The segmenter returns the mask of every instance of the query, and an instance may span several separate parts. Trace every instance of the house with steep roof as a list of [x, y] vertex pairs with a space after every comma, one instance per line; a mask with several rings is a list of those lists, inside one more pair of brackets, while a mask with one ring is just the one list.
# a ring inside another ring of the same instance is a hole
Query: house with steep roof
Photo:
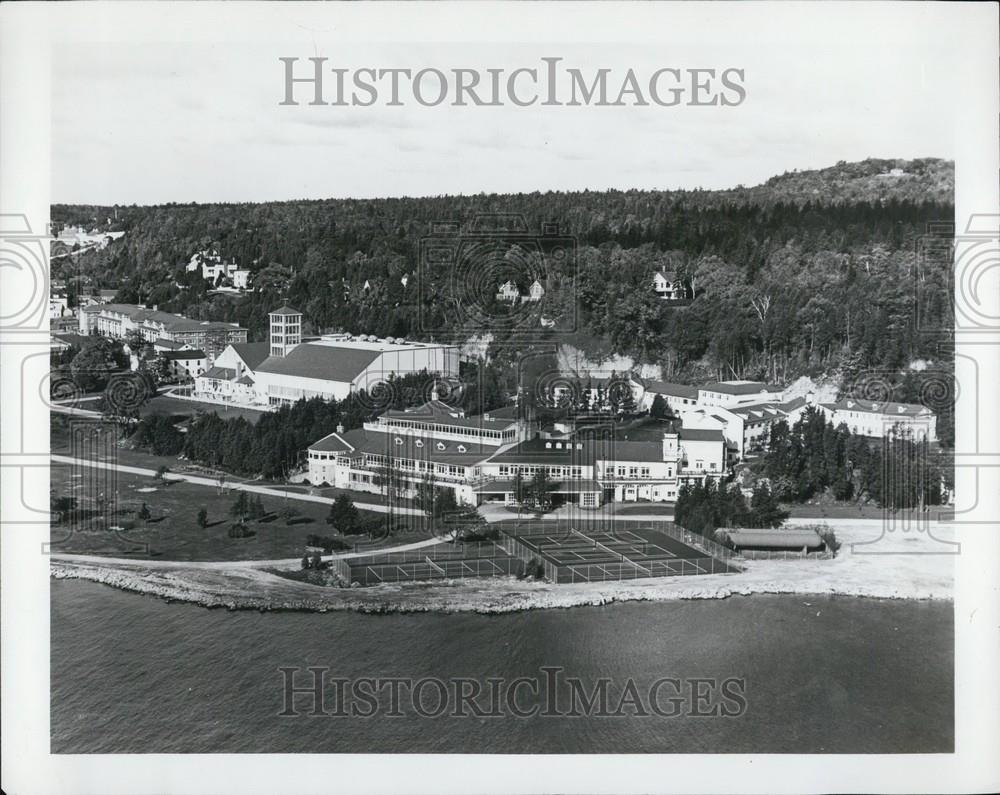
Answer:
[[686, 291], [682, 281], [676, 272], [670, 271], [656, 271], [653, 276], [652, 283], [653, 289], [657, 296], [665, 300], [683, 300], [686, 296]]

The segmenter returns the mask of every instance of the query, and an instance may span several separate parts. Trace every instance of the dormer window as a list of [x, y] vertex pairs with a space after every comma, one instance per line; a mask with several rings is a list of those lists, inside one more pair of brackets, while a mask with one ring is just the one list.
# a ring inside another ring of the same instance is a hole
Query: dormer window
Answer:
[[397, 446], [401, 446], [403, 444], [403, 440], [399, 437], [396, 437], [394, 441]]
[[583, 449], [583, 444], [582, 442], [578, 442], [577, 444], [576, 442], [576, 449], [581, 450]]
[[446, 449], [446, 445], [442, 442], [438, 442], [436, 446], [436, 448], [440, 451], [442, 451]]
[[415, 441], [415, 446], [418, 448], [422, 448], [424, 444], [423, 441], [419, 439]]
[[458, 449], [458, 451], [463, 453], [466, 452], [466, 448], [465, 445], [459, 445], [457, 449]]
[[551, 449], [552, 447], [552, 443], [550, 442], [546, 442], [545, 444], [545, 448], [547, 449]]

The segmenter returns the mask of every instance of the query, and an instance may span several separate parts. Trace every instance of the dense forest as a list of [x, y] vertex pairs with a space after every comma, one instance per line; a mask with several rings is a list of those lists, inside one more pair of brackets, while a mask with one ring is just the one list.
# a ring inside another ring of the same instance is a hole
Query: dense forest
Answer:
[[[921, 332], [952, 328], [949, 238], [953, 207], [953, 163], [935, 159], [870, 160], [778, 176], [759, 186], [721, 191], [626, 191], [551, 193], [139, 207], [53, 206], [52, 222], [127, 232], [111, 245], [52, 260], [54, 278], [65, 278], [79, 290], [115, 286], [119, 301], [145, 303], [191, 316], [240, 322], [251, 330], [251, 339], [263, 339], [268, 310], [287, 302], [304, 311], [308, 331], [343, 330], [389, 336], [462, 341], [491, 331], [490, 357], [507, 366], [528, 350], [568, 341], [592, 356], [623, 354], [638, 364], [659, 365], [664, 378], [693, 382], [737, 377], [787, 381], [804, 374], [902, 373], [917, 359], [950, 369], [950, 336]], [[480, 215], [521, 213], [531, 234], [523, 241], [508, 234], [467, 262], [422, 256], [421, 243], [437, 223], [450, 222], [465, 230]], [[253, 290], [240, 297], [210, 293], [211, 286], [184, 265], [200, 251], [212, 251], [253, 271]], [[540, 302], [511, 308], [494, 300], [499, 283], [510, 276], [523, 291], [536, 277], [546, 290]], [[658, 299], [650, 285], [656, 270], [673, 270], [683, 280], [689, 299], [676, 304]], [[558, 256], [537, 239], [546, 224], [573, 240]]]

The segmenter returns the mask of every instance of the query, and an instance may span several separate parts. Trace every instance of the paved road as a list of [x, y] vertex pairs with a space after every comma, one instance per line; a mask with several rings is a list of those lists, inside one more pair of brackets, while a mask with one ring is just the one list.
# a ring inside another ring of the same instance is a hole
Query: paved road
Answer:
[[[175, 561], [149, 560], [137, 558], [115, 558], [106, 556], [60, 553], [51, 553], [51, 559], [74, 563], [115, 564], [140, 565], [152, 569], [166, 569], [187, 568], [217, 570], [234, 569], [251, 569], [300, 564], [302, 557], [264, 560], [222, 561]], [[391, 552], [413, 550], [440, 544], [444, 539], [435, 537], [421, 541], [390, 547], [377, 548], [368, 550], [323, 556], [324, 562], [336, 559], [347, 559]]]
[[[331, 498], [282, 490], [280, 487], [267, 487], [245, 482], [238, 482], [226, 480], [226, 488], [262, 494], [270, 496], [326, 504], [331, 504], [335, 501]], [[155, 477], [155, 470], [118, 464], [111, 464], [101, 461], [92, 461], [60, 455], [51, 454], [52, 462], [103, 469], [114, 469], [120, 472]], [[180, 473], [169, 473], [169, 479], [186, 481], [194, 484], [217, 487], [219, 482], [216, 478]], [[389, 508], [383, 504], [358, 502], [354, 501], [355, 506], [359, 509], [379, 513], [389, 513]], [[423, 513], [414, 508], [393, 507], [393, 512], [397, 514], [419, 516]]]

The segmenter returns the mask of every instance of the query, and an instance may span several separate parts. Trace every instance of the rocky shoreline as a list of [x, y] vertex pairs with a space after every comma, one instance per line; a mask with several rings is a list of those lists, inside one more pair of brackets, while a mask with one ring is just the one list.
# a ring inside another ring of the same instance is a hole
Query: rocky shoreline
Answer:
[[138, 564], [112, 565], [60, 560], [50, 562], [53, 579], [83, 579], [171, 601], [232, 610], [391, 613], [422, 612], [499, 614], [526, 610], [608, 605], [613, 602], [712, 599], [762, 594], [835, 595], [887, 599], [952, 600], [951, 576], [897, 577], [861, 582], [855, 577], [840, 577], [845, 568], [830, 561], [751, 561], [741, 574], [722, 574], [597, 583], [563, 584], [518, 580], [512, 577], [386, 585], [364, 588], [337, 588], [302, 583], [250, 565], [244, 569], [213, 570], [184, 567], [152, 570]]

